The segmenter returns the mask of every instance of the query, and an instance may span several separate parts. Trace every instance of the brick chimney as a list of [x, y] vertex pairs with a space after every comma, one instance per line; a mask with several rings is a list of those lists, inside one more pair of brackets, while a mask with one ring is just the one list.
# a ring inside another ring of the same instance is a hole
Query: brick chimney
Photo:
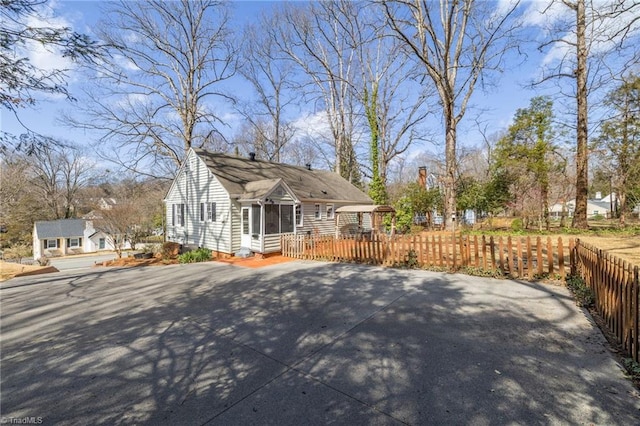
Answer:
[[426, 167], [422, 166], [423, 167], [419, 167], [418, 174], [418, 185], [421, 187], [426, 189], [427, 172]]

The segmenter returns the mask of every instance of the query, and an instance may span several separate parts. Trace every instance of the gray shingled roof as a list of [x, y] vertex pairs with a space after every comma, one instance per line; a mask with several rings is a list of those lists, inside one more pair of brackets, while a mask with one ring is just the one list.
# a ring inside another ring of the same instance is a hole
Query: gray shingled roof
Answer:
[[49, 221], [41, 221], [35, 222], [35, 227], [37, 235], [39, 239], [58, 238], [82, 237], [84, 233], [86, 221], [83, 219], [59, 219], [61, 220]]
[[336, 173], [323, 170], [309, 170], [304, 167], [231, 156], [225, 154], [213, 153], [200, 149], [194, 149], [195, 153], [200, 157], [229, 193], [233, 197], [245, 198], [246, 194], [262, 192], [256, 186], [262, 187], [268, 186], [268, 182], [263, 182], [263, 185], [249, 184], [253, 182], [282, 179], [295, 194], [299, 200], [322, 200], [341, 201], [358, 204], [371, 204], [372, 200], [363, 192]]

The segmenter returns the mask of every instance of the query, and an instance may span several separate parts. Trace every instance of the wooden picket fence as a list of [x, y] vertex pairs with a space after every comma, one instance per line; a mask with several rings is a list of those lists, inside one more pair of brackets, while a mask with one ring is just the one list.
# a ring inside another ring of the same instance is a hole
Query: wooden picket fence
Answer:
[[589, 288], [593, 291], [595, 307], [611, 333], [615, 335], [617, 340], [623, 351], [635, 361], [640, 363], [639, 309], [639, 267], [631, 264], [607, 253], [593, 246], [578, 240], [574, 247], [572, 258], [574, 273], [584, 279]]
[[282, 255], [299, 259], [362, 263], [392, 266], [409, 266], [423, 268], [440, 268], [444, 270], [494, 273], [508, 277], [529, 280], [544, 278], [564, 279], [568, 274], [580, 276], [594, 293], [595, 307], [628, 356], [640, 363], [639, 308], [639, 268], [579, 240], [561, 238], [469, 236], [439, 233], [430, 235], [398, 236], [392, 238], [382, 235], [366, 238], [362, 237], [325, 235], [284, 235], [281, 241]]
[[284, 235], [281, 244], [283, 256], [301, 259], [364, 263], [391, 266], [409, 265], [415, 267], [435, 267], [451, 270], [470, 268], [487, 271], [493, 271], [509, 277], [533, 279], [547, 277], [564, 278], [568, 272], [568, 256], [574, 243], [572, 239], [564, 241], [561, 237], [556, 240], [526, 237], [506, 237], [466, 236], [450, 233], [440, 233], [429, 235], [399, 236], [391, 238], [381, 235], [370, 238], [328, 235]]

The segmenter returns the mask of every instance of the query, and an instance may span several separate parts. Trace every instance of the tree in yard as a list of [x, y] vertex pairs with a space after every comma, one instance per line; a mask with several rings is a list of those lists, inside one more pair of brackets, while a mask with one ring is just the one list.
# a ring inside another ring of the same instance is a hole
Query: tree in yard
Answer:
[[[47, 0], [4, 0], [0, 8], [0, 16], [2, 23], [0, 27], [0, 106], [17, 115], [19, 109], [35, 105], [39, 94], [58, 94], [73, 100], [67, 85], [70, 68], [74, 62], [95, 60], [101, 56], [102, 48], [98, 43], [87, 36], [57, 22], [46, 10]], [[64, 68], [40, 67], [29, 59], [29, 52], [44, 50], [58, 57], [69, 59]], [[0, 131], [0, 150], [5, 151], [11, 147], [31, 151], [34, 147], [28, 143], [41, 141], [33, 138], [23, 139]]]
[[99, 231], [104, 232], [113, 243], [114, 249], [118, 258], [122, 258], [122, 253], [128, 241], [130, 242], [132, 235], [134, 235], [139, 218], [140, 211], [136, 203], [127, 200], [118, 203], [109, 209], [100, 211], [100, 217], [93, 221], [94, 228]]
[[345, 1], [334, 1], [328, 10], [330, 14], [340, 25], [342, 37], [346, 39], [349, 52], [355, 57], [353, 78], [349, 81], [351, 89], [361, 105], [366, 124], [362, 126], [369, 137], [369, 147], [370, 173], [369, 194], [376, 204], [384, 204], [388, 203], [387, 182], [389, 164], [409, 149], [413, 143], [424, 138], [424, 133], [420, 127], [428, 113], [428, 109], [424, 108], [427, 91], [413, 80], [412, 64], [407, 57], [401, 54], [402, 43], [397, 39], [389, 36], [389, 32], [379, 8], [361, 8], [362, 3]]
[[629, 196], [640, 191], [640, 76], [631, 74], [614, 90], [609, 93], [606, 102], [611, 109], [611, 116], [602, 123], [599, 137], [597, 141], [601, 146], [604, 159], [609, 166], [612, 182], [620, 203], [619, 220], [621, 225], [625, 224], [626, 215], [636, 204], [628, 202]]
[[0, 157], [0, 224], [3, 228], [2, 241], [2, 246], [31, 242], [31, 233], [33, 229], [33, 223], [37, 220], [42, 220], [47, 218], [42, 208], [42, 200], [36, 193], [27, 176], [29, 165], [26, 156], [19, 153], [9, 153]]
[[286, 118], [288, 110], [294, 105], [295, 95], [290, 89], [294, 79], [294, 68], [292, 63], [281, 58], [275, 42], [276, 30], [278, 23], [277, 16], [262, 16], [259, 24], [250, 25], [245, 29], [242, 53], [242, 64], [239, 68], [239, 72], [252, 86], [255, 96], [255, 100], [246, 104], [241, 103], [238, 109], [248, 124], [250, 132], [253, 136], [248, 150], [256, 153], [259, 158], [263, 158], [271, 161], [282, 162], [286, 147], [294, 136], [294, 130], [291, 124]]
[[[542, 44], [541, 49], [549, 48], [556, 49], [554, 55], [559, 53], [560, 60], [551, 61], [555, 66], [543, 70], [543, 74], [538, 84], [550, 80], [558, 81], [567, 78], [575, 80], [574, 90], [568, 96], [575, 100], [576, 124], [576, 153], [575, 157], [576, 169], [576, 203], [572, 226], [579, 229], [588, 229], [587, 206], [589, 183], [589, 152], [588, 139], [590, 130], [588, 123], [590, 97], [600, 89], [616, 79], [620, 72], [638, 61], [638, 51], [634, 47], [633, 38], [637, 44], [640, 21], [637, 17], [640, 5], [637, 1], [622, 0], [609, 2], [597, 2], [582, 0], [552, 0], [544, 10], [544, 14], [562, 16], [562, 11], [556, 5], [570, 10], [570, 19], [562, 20], [546, 32], [552, 36]], [[630, 46], [632, 51], [630, 55], [625, 53], [626, 46]]]
[[564, 167], [564, 162], [555, 154], [556, 148], [553, 142], [555, 137], [553, 126], [553, 104], [549, 98], [541, 97], [536, 97], [531, 100], [528, 108], [518, 109], [515, 115], [513, 124], [509, 127], [508, 132], [498, 143], [495, 153], [495, 165], [497, 172], [509, 173], [513, 181], [517, 184], [512, 193], [516, 198], [521, 197], [524, 202], [525, 197], [540, 200], [532, 205], [538, 205], [537, 214], [541, 227], [543, 223], [547, 230], [550, 226], [549, 215], [549, 202], [552, 172], [560, 170]]
[[333, 162], [333, 169], [343, 177], [356, 185], [361, 185], [361, 175], [355, 149], [355, 136], [357, 113], [357, 100], [350, 84], [355, 78], [355, 56], [348, 41], [343, 35], [344, 16], [334, 10], [339, 6], [336, 2], [312, 2], [306, 7], [288, 4], [276, 16], [280, 23], [274, 36], [279, 50], [302, 71], [307, 80], [302, 82], [305, 98], [318, 107], [324, 109], [331, 134], [331, 151]]
[[516, 27], [511, 21], [519, 2], [509, 3], [496, 11], [491, 3], [477, 2], [473, 0], [441, 0], [437, 2], [425, 0], [381, 0], [390, 29], [403, 43], [408, 53], [422, 68], [421, 74], [435, 85], [444, 117], [446, 170], [444, 178], [445, 192], [444, 212], [446, 229], [451, 229], [454, 224], [452, 217], [456, 210], [456, 180], [457, 128], [466, 111], [471, 96], [484, 71], [497, 69], [507, 50], [511, 47], [510, 38]]
[[113, 5], [97, 34], [110, 46], [110, 58], [92, 67], [91, 90], [87, 91], [87, 119], [83, 121], [67, 114], [66, 121], [73, 126], [96, 131], [101, 134], [99, 143], [103, 157], [141, 175], [160, 177], [172, 177], [189, 148], [210, 146], [224, 139], [219, 129], [223, 122], [218, 104], [230, 101], [233, 97], [221, 90], [221, 83], [235, 75], [236, 49], [232, 44], [227, 4], [212, 0], [185, 0], [168, 2], [156, 0], [141, 2], [122, 1]]
[[45, 207], [49, 219], [63, 219], [75, 217], [79, 191], [88, 184], [94, 173], [94, 164], [82, 155], [81, 151], [67, 143], [50, 139], [48, 142], [42, 144], [41, 148], [26, 158], [29, 165], [27, 178]]
[[97, 219], [94, 222], [94, 228], [104, 232], [117, 244], [116, 251], [122, 251], [128, 241], [133, 249], [155, 230], [162, 227], [164, 214], [162, 199], [168, 188], [168, 181], [153, 179], [141, 180], [129, 179], [124, 179], [112, 184], [111, 193], [94, 193], [93, 196], [114, 198], [115, 202], [110, 208], [102, 209], [95, 205]]

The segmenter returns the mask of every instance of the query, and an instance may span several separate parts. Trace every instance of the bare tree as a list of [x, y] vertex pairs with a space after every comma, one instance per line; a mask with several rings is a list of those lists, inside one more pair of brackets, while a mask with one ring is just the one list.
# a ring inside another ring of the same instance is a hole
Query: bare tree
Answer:
[[464, 115], [470, 98], [484, 71], [498, 68], [505, 53], [510, 47], [510, 37], [516, 27], [511, 21], [519, 2], [507, 3], [499, 10], [491, 10], [493, 4], [478, 2], [471, 0], [441, 0], [437, 2], [426, 0], [401, 0], [393, 1], [381, 0], [390, 27], [394, 33], [404, 44], [407, 51], [424, 68], [423, 75], [435, 85], [443, 112], [445, 132], [446, 173], [444, 177], [445, 189], [445, 225], [449, 229], [454, 226], [452, 215], [456, 212], [456, 161], [457, 127]]
[[389, 31], [379, 8], [362, 8], [362, 3], [345, 1], [333, 1], [327, 10], [340, 26], [341, 32], [349, 47], [355, 53], [354, 77], [349, 83], [357, 98], [361, 102], [367, 125], [367, 131], [370, 137], [370, 161], [371, 181], [369, 185], [370, 196], [378, 203], [387, 203], [387, 171], [390, 163], [398, 156], [407, 151], [413, 142], [424, 138], [420, 125], [429, 113], [425, 107], [427, 91], [412, 81], [412, 65], [406, 56], [401, 54], [402, 43], [396, 38], [389, 37]]
[[[591, 99], [595, 93], [620, 77], [627, 67], [637, 62], [639, 53], [629, 40], [637, 39], [640, 28], [640, 21], [637, 17], [637, 13], [640, 9], [640, 3], [632, 0], [618, 0], [610, 2], [597, 2], [590, 0], [552, 0], [543, 11], [544, 14], [562, 16], [562, 8], [568, 9], [570, 13], [567, 17], [554, 20], [552, 26], [546, 30], [551, 36], [541, 45], [541, 49], [555, 49], [555, 53], [561, 53], [558, 60], [553, 62], [553, 66], [543, 69], [543, 74], [536, 84], [540, 84], [551, 80], [557, 82], [568, 78], [576, 81], [572, 91], [567, 94], [562, 88], [560, 93], [575, 101], [576, 125], [576, 204], [572, 226], [579, 229], [588, 229], [587, 206], [589, 182], [589, 153], [588, 140], [591, 129], [588, 123]], [[631, 46], [633, 51], [627, 52], [626, 46]]]
[[288, 90], [294, 78], [293, 64], [282, 57], [275, 43], [276, 38], [275, 29], [278, 25], [277, 16], [269, 16], [263, 15], [257, 24], [250, 25], [245, 29], [242, 56], [243, 62], [239, 70], [240, 74], [250, 83], [256, 96], [254, 101], [239, 105], [239, 111], [250, 126], [254, 137], [252, 142], [253, 150], [259, 157], [274, 161], [280, 162], [285, 147], [292, 139], [295, 132], [293, 126], [286, 118], [287, 110], [293, 106], [296, 94]]
[[31, 155], [26, 157], [29, 166], [28, 171], [29, 181], [48, 210], [47, 217], [53, 219], [70, 218], [75, 217], [79, 191], [88, 183], [93, 174], [94, 164], [82, 155], [81, 151], [66, 142], [54, 141], [44, 145]]
[[91, 84], [98, 89], [88, 91], [86, 122], [67, 115], [67, 121], [73, 126], [98, 131], [101, 135], [99, 142], [102, 156], [142, 175], [167, 177], [172, 176], [188, 148], [206, 146], [223, 137], [219, 130], [224, 123], [218, 110], [220, 104], [233, 99], [221, 89], [221, 83], [235, 74], [236, 48], [231, 44], [228, 12], [225, 2], [210, 0], [185, 0], [169, 2], [154, 0], [143, 2], [121, 1], [109, 11], [107, 18], [100, 27], [99, 36], [112, 47], [110, 60], [102, 62], [92, 70]]
[[330, 2], [311, 3], [306, 9], [289, 4], [282, 8], [276, 19], [281, 23], [274, 35], [278, 48], [303, 71], [309, 81], [305, 86], [307, 96], [316, 105], [320, 104], [325, 111], [332, 136], [332, 148], [334, 152], [334, 170], [352, 182], [359, 183], [360, 177], [354, 148], [357, 113], [356, 108], [356, 100], [350, 83], [354, 78], [354, 69], [355, 55], [342, 33], [342, 25], [337, 18], [338, 14], [331, 12], [335, 5]]

